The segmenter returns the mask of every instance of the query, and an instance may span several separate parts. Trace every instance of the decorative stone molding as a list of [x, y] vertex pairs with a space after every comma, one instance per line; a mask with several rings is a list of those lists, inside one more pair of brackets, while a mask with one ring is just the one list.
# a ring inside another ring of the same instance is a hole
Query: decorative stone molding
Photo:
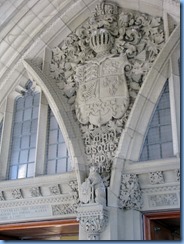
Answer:
[[169, 186], [157, 187], [159, 186], [145, 189], [141, 189], [142, 194], [149, 194], [157, 192], [161, 192], [159, 193], [164, 192], [179, 191], [180, 191], [180, 186], [178, 185], [172, 185], [174, 186]]
[[97, 204], [93, 203], [95, 204], [87, 204], [83, 205], [77, 209], [77, 220], [79, 221], [82, 228], [87, 234], [88, 236], [88, 240], [99, 240], [100, 238], [100, 232], [101, 234], [104, 230], [107, 224], [108, 220], [108, 216], [107, 209], [105, 209], [103, 205]]
[[72, 214], [77, 212], [77, 205], [73, 204], [61, 204], [57, 205], [53, 205], [52, 208], [52, 212], [53, 216], [67, 214]]
[[42, 196], [41, 192], [40, 187], [32, 187], [30, 190], [32, 198], [33, 197], [38, 197]]
[[179, 202], [178, 203], [178, 198], [176, 193], [169, 193], [165, 194], [160, 194], [149, 196], [149, 203], [150, 207], [154, 207], [171, 206], [177, 206]]
[[61, 191], [59, 185], [53, 185], [55, 186], [50, 186], [49, 188], [51, 195], [57, 195], [61, 194]]
[[162, 171], [159, 171], [155, 172], [150, 172], [149, 175], [149, 179], [151, 184], [160, 184], [164, 183], [164, 179], [163, 172]]
[[59, 204], [64, 203], [62, 204], [69, 203], [75, 203], [76, 195], [75, 193], [71, 193], [69, 194], [56, 195], [54, 196], [50, 197], [35, 198], [25, 199], [19, 198], [21, 199], [16, 199], [16, 201], [1, 201], [0, 204], [0, 208], [3, 208], [8, 207], [6, 208], [25, 206], [41, 204]]
[[122, 174], [121, 179], [120, 193], [119, 200], [120, 198], [119, 205], [120, 203], [120, 208], [131, 209], [141, 209], [142, 205], [142, 196], [140, 187], [138, 179], [138, 176], [134, 174]]
[[55, 79], [62, 95], [66, 98], [79, 122], [85, 147], [86, 154], [89, 166], [96, 165], [103, 179], [105, 186], [109, 186], [111, 168], [114, 158], [120, 137], [140, 88], [151, 66], [161, 49], [164, 43], [164, 31], [162, 18], [152, 16], [138, 12], [119, 8], [118, 4], [101, 1], [96, 7], [94, 13], [84, 24], [80, 26], [66, 38], [64, 42], [52, 50], [52, 57], [50, 65], [51, 76]]
[[176, 172], [176, 181], [179, 182], [180, 182], [180, 169], [177, 169]]
[[15, 189], [13, 190], [12, 191], [12, 195], [14, 199], [22, 199], [23, 197], [21, 189]]

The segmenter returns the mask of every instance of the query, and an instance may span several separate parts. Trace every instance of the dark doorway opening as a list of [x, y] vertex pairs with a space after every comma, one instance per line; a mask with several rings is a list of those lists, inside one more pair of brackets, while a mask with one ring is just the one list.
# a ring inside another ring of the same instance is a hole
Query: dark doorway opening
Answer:
[[144, 230], [144, 240], [181, 240], [180, 233], [180, 211], [173, 211], [171, 212], [163, 212], [145, 213], [143, 214]]

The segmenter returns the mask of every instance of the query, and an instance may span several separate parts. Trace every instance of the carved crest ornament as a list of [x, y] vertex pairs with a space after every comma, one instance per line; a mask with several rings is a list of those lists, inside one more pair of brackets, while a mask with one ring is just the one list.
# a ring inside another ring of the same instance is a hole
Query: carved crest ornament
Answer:
[[[109, 186], [111, 169], [121, 135], [137, 95], [144, 80], [153, 62], [162, 48], [164, 41], [164, 34], [163, 21], [161, 17], [155, 17], [136, 11], [123, 9], [113, 2], [99, 1], [94, 11], [93, 15], [74, 31], [57, 47], [52, 50], [52, 57], [50, 65], [51, 76], [55, 79], [58, 86], [74, 113], [74, 117], [78, 120], [84, 142], [85, 151], [87, 162], [90, 168], [95, 166], [105, 188]], [[91, 188], [89, 176], [83, 184], [81, 191], [83, 191], [81, 198], [84, 203], [90, 203], [93, 190]], [[126, 207], [127, 203], [122, 204]], [[128, 203], [129, 207], [132, 204]]]

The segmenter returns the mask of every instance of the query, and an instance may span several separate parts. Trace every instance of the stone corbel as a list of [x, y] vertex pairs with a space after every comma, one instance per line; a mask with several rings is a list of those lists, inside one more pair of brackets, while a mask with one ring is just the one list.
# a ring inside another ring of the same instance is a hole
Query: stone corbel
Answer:
[[100, 232], [101, 234], [104, 230], [107, 224], [108, 220], [108, 215], [107, 210], [103, 205], [96, 203], [92, 203], [94, 204], [85, 204], [79, 207], [77, 211], [77, 219], [79, 222], [82, 228], [87, 234], [88, 241], [89, 240], [100, 240]]

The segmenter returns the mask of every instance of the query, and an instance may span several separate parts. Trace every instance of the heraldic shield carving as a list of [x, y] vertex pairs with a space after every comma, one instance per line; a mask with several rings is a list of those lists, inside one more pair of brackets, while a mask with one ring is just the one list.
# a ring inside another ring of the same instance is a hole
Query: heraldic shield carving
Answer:
[[76, 81], [78, 82], [79, 86], [77, 93], [76, 101], [75, 105], [76, 107], [76, 114], [79, 121], [83, 124], [85, 124], [89, 122], [94, 125], [99, 126], [105, 124], [113, 118], [121, 118], [126, 111], [128, 107], [129, 103], [129, 95], [124, 73], [124, 68], [127, 63], [126, 56], [114, 57], [111, 55], [101, 58], [97, 58], [92, 61], [88, 61], [88, 63], [81, 66], [77, 67], [76, 74]]

